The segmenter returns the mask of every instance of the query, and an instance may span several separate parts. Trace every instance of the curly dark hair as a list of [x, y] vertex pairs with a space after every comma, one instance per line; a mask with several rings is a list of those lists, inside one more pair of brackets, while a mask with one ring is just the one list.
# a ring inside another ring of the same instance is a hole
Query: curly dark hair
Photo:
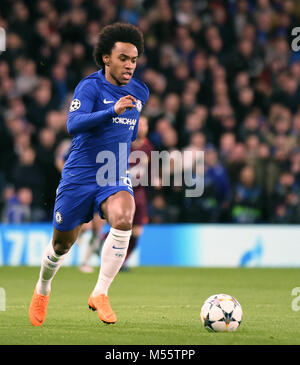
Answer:
[[96, 45], [94, 49], [93, 56], [95, 62], [100, 68], [104, 68], [104, 63], [101, 55], [107, 54], [111, 54], [111, 51], [117, 41], [118, 42], [130, 43], [137, 47], [138, 55], [142, 54], [144, 50], [144, 43], [143, 36], [139, 29], [131, 24], [127, 23], [113, 23], [115, 24], [108, 25], [103, 28], [99, 34], [98, 40]]

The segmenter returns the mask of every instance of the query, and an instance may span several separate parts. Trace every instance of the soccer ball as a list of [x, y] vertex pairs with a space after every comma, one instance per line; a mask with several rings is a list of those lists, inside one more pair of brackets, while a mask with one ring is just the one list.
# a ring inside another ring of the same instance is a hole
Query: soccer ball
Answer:
[[217, 294], [209, 297], [204, 303], [201, 309], [200, 316], [205, 328], [210, 331], [217, 332], [231, 332], [236, 331], [240, 324], [242, 319], [242, 310], [241, 306], [237, 300], [233, 297], [229, 295], [225, 294]]

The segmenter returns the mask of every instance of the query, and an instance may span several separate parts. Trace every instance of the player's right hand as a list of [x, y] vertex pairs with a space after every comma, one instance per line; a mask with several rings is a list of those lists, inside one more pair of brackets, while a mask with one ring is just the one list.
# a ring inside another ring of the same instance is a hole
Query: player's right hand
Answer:
[[126, 95], [118, 100], [115, 105], [114, 107], [115, 111], [118, 115], [124, 113], [128, 107], [129, 111], [130, 110], [135, 106], [136, 99], [132, 96], [130, 95]]

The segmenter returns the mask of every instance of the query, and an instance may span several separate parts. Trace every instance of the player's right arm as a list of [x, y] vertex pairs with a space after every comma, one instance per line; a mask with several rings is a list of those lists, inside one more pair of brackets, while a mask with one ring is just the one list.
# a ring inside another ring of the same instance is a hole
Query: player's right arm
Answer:
[[99, 93], [96, 87], [96, 80], [90, 79], [85, 79], [79, 83], [75, 90], [72, 102], [70, 107], [69, 114], [67, 122], [67, 129], [70, 134], [74, 135], [80, 133], [86, 132], [93, 128], [99, 126], [99, 123], [104, 122], [117, 115], [113, 106], [105, 109], [93, 112], [95, 103], [99, 97]]
[[67, 129], [69, 133], [73, 135], [86, 132], [93, 128], [99, 126], [99, 123], [104, 122], [124, 112], [129, 107], [133, 107], [132, 103], [134, 98], [130, 95], [120, 98], [116, 104], [103, 110], [93, 112], [95, 102], [99, 96], [97, 90], [95, 83], [96, 81], [92, 79], [85, 79], [76, 88], [73, 99], [71, 103], [70, 110], [67, 122]]

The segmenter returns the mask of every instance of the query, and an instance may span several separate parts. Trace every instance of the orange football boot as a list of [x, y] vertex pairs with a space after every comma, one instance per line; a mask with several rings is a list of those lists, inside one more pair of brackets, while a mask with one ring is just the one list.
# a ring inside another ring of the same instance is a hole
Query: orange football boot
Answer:
[[46, 317], [47, 311], [47, 307], [49, 299], [49, 294], [48, 296], [42, 295], [37, 293], [36, 289], [35, 288], [34, 292], [29, 309], [29, 317], [31, 322], [33, 326], [41, 326], [44, 322]]
[[105, 294], [101, 294], [95, 297], [94, 298], [91, 294], [88, 301], [89, 309], [93, 310], [93, 311], [97, 310], [98, 316], [102, 322], [109, 324], [114, 324], [117, 320], [117, 318], [115, 314], [110, 305], [109, 298]]

